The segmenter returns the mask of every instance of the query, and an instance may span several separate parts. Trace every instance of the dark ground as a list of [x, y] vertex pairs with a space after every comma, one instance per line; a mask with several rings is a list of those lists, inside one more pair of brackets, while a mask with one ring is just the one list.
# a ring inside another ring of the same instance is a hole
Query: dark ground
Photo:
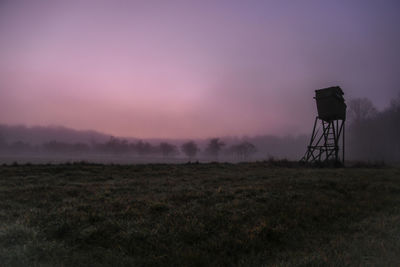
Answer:
[[363, 168], [329, 169], [289, 168], [272, 166], [268, 163], [244, 163], [240, 164], [122, 165], [97, 165], [85, 164], [0, 166], [0, 265], [9, 266], [231, 266], [269, 266], [330, 265], [334, 266], [361, 265], [400, 266], [400, 168]]

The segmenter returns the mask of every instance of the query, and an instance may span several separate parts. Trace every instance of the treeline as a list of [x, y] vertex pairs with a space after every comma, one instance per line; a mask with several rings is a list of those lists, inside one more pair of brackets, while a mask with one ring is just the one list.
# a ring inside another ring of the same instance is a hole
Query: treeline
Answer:
[[391, 101], [390, 106], [381, 111], [377, 110], [369, 99], [364, 98], [351, 100], [348, 104], [348, 114], [349, 120], [348, 127], [346, 132], [347, 136], [346, 145], [348, 153], [348, 159], [359, 160], [367, 160], [391, 162], [400, 162], [400, 93], [397, 98]]
[[24, 125], [10, 125], [0, 124], [0, 141], [2, 140], [10, 144], [13, 143], [20, 142], [27, 143], [33, 145], [40, 145], [47, 142], [51, 140], [56, 140], [63, 143], [82, 143], [89, 144], [93, 142], [100, 142], [105, 143], [110, 137], [110, 135], [105, 134], [91, 130], [77, 130], [68, 128], [61, 126], [31, 126], [31, 127]]
[[83, 143], [69, 143], [52, 140], [39, 145], [34, 145], [21, 141], [17, 141], [9, 144], [0, 137], [0, 152], [16, 154], [21, 153], [39, 153], [62, 154], [97, 154], [138, 156], [142, 157], [151, 156], [160, 156], [168, 158], [173, 157], [185, 157], [192, 161], [200, 157], [207, 157], [213, 160], [219, 160], [221, 156], [222, 158], [230, 157], [239, 160], [248, 160], [254, 155], [257, 150], [253, 144], [247, 141], [242, 141], [238, 143], [228, 146], [218, 138], [210, 139], [205, 147], [201, 148], [195, 141], [188, 141], [178, 145], [164, 141], [157, 144], [153, 144], [149, 142], [140, 140], [135, 142], [129, 142], [128, 140], [114, 137], [110, 137], [109, 141], [102, 143], [94, 143], [89, 144]]
[[[309, 135], [289, 136], [282, 137], [269, 135], [239, 138], [233, 137], [216, 138], [205, 140], [194, 140], [190, 141], [174, 140], [165, 141], [161, 140], [146, 140], [128, 139], [112, 137], [91, 131], [81, 132], [60, 127], [51, 128], [47, 131], [42, 127], [29, 128], [22, 126], [0, 126], [0, 155], [16, 155], [26, 153], [35, 154], [39, 153], [58, 154], [81, 155], [97, 154], [123, 156], [135, 156], [145, 158], [159, 157], [166, 158], [182, 158], [190, 160], [237, 161], [264, 160], [271, 157], [278, 158], [286, 158], [290, 160], [299, 160], [304, 153], [309, 140]], [[400, 162], [400, 95], [392, 101], [389, 107], [381, 111], [377, 110], [369, 99], [364, 98], [354, 99], [347, 102], [348, 107], [347, 111], [348, 117], [346, 124], [346, 160], [362, 160], [396, 162]], [[43, 137], [48, 137], [50, 141], [36, 142], [32, 141], [47, 140]]]

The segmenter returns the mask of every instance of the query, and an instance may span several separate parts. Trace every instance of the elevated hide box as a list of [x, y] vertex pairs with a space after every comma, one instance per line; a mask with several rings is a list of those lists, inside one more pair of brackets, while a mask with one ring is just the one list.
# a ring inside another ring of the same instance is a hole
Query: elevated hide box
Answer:
[[321, 89], [315, 90], [316, 96], [315, 96], [317, 107], [318, 113], [318, 117], [323, 120], [328, 122], [334, 120], [346, 120], [346, 105], [344, 102], [343, 92], [341, 88], [337, 86], [334, 87], [332, 87]]

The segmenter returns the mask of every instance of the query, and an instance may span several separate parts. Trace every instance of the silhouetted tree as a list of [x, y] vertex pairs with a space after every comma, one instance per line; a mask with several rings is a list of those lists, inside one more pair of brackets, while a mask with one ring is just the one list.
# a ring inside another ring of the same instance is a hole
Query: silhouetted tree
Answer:
[[256, 152], [256, 148], [255, 147], [252, 143], [245, 141], [241, 143], [236, 145], [233, 145], [229, 150], [236, 155], [239, 159], [244, 160], [248, 159], [248, 157]]
[[115, 137], [111, 136], [109, 140], [109, 141], [104, 144], [103, 149], [106, 152], [119, 154], [117, 153], [124, 153], [128, 152], [129, 148], [129, 145], [127, 140], [120, 139]]
[[194, 141], [190, 141], [185, 143], [181, 146], [181, 149], [189, 159], [193, 159], [196, 155], [198, 153], [199, 149], [197, 145]]
[[348, 138], [346, 142], [350, 158], [360, 160], [372, 160], [395, 161], [400, 160], [400, 143], [398, 139], [400, 135], [400, 94], [396, 99], [392, 100], [390, 107], [382, 111], [377, 111], [369, 100], [358, 101], [358, 104], [350, 106], [350, 112], [356, 110], [358, 115], [354, 119], [350, 121], [347, 133]]
[[69, 152], [69, 148], [68, 144], [61, 142], [59, 142], [54, 140], [43, 144], [43, 148], [47, 151], [49, 152], [62, 153]]
[[168, 143], [166, 142], [161, 142], [159, 146], [160, 151], [163, 156], [166, 157], [170, 156], [175, 155], [178, 153], [178, 150], [176, 146]]
[[83, 143], [75, 143], [71, 145], [72, 147], [72, 151], [75, 152], [80, 152], [78, 153], [85, 152], [89, 152], [90, 148], [91, 147], [87, 144]]
[[139, 155], [147, 155], [153, 152], [154, 152], [154, 148], [150, 143], [146, 142], [144, 142], [140, 140], [134, 144], [134, 147], [136, 151]]
[[357, 98], [355, 99], [351, 99], [348, 104], [348, 111], [347, 109], [348, 116], [350, 120], [356, 122], [360, 122], [360, 121], [372, 118], [377, 115], [377, 110], [372, 103], [368, 98]]
[[218, 138], [214, 138], [212, 139], [211, 139], [206, 149], [206, 153], [208, 154], [216, 159], [218, 159], [218, 157], [220, 150], [226, 145]]

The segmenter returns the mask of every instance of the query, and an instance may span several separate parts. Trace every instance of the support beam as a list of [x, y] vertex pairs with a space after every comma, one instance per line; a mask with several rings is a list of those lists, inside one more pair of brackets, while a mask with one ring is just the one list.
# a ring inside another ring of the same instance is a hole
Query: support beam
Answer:
[[[320, 163], [327, 162], [344, 163], [344, 140], [344, 126], [345, 120], [331, 120], [329, 121], [323, 120], [318, 117], [316, 117], [309, 145], [305, 154], [301, 160], [302, 162], [311, 163]], [[339, 158], [339, 150], [342, 149], [342, 159]], [[339, 141], [342, 136], [342, 142], [341, 147]]]

